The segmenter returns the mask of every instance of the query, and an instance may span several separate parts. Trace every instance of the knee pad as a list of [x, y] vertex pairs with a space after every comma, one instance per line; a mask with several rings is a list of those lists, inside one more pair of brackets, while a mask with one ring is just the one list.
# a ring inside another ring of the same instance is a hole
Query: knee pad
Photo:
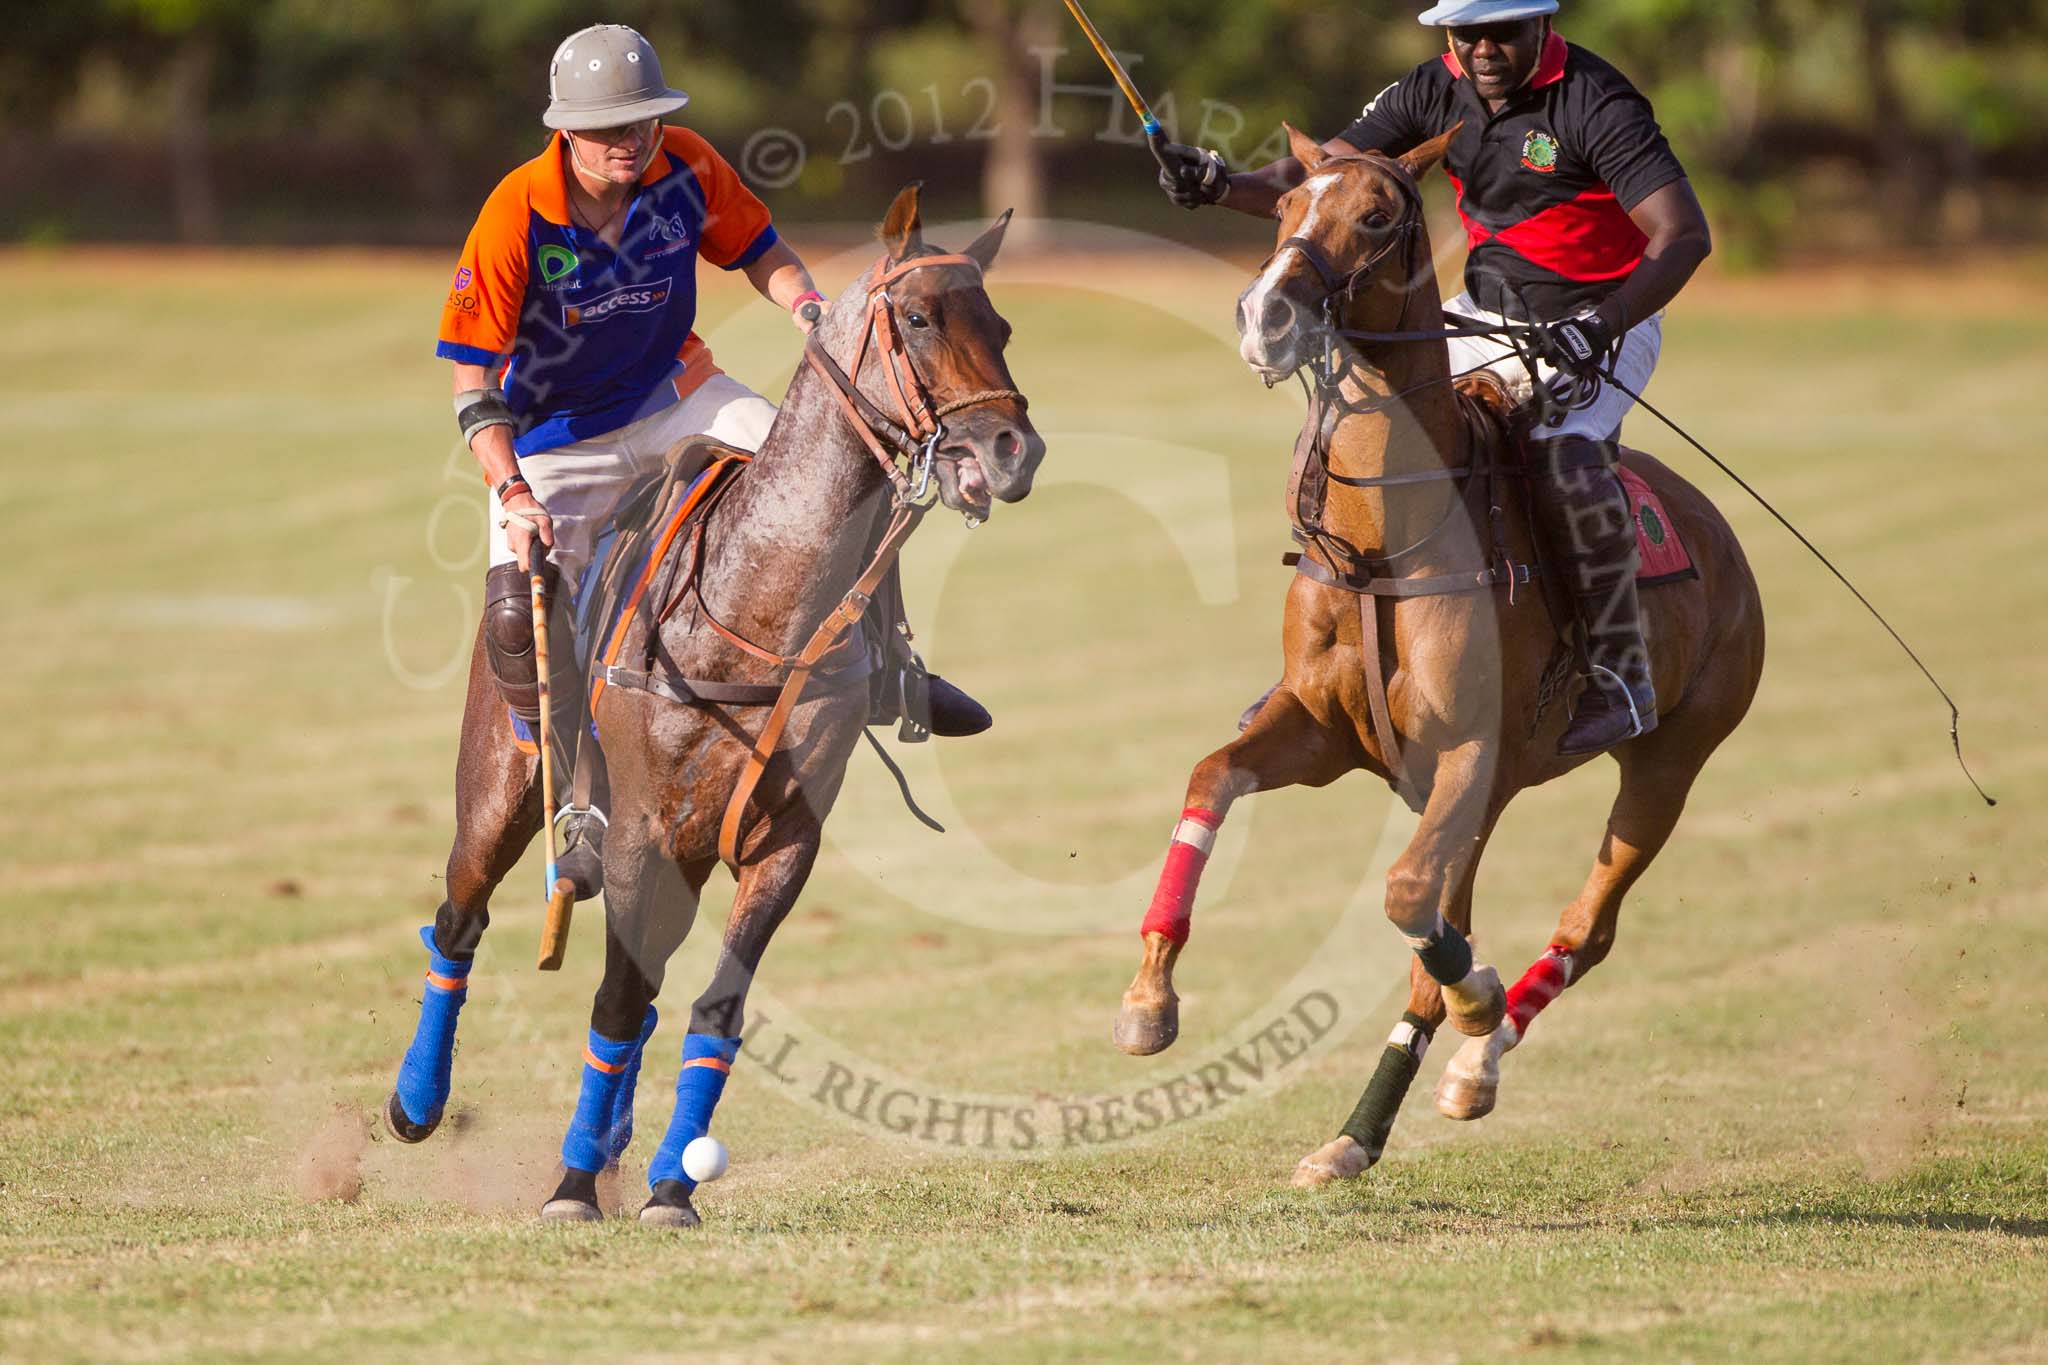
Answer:
[[483, 633], [492, 676], [503, 699], [521, 719], [530, 725], [539, 724], [539, 683], [534, 645], [530, 585], [526, 573], [516, 562], [493, 566], [487, 576]]

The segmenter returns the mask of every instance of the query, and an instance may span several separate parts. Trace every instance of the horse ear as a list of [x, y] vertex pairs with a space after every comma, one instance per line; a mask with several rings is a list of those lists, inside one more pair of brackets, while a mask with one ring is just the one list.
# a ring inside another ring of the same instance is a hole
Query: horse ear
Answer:
[[1283, 128], [1286, 134], [1292, 154], [1306, 170], [1312, 171], [1328, 158], [1328, 154], [1321, 145], [1289, 124], [1283, 122]]
[[911, 181], [899, 191], [878, 230], [878, 234], [892, 260], [900, 262], [923, 244], [921, 222], [918, 204], [922, 181]]
[[994, 222], [966, 247], [963, 253], [976, 261], [985, 273], [990, 270], [999, 251], [1014, 210], [1006, 209]]
[[1418, 181], [1430, 170], [1442, 163], [1446, 156], [1451, 143], [1463, 126], [1462, 121], [1446, 133], [1420, 145], [1398, 158], [1401, 165]]

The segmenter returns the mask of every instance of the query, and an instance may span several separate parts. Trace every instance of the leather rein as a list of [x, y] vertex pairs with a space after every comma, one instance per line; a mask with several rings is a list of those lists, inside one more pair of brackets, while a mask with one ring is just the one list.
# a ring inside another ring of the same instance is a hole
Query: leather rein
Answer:
[[[610, 669], [607, 676], [614, 685], [637, 687], [683, 704], [770, 705], [769, 714], [750, 752], [720, 822], [718, 856], [737, 875], [744, 813], [809, 682], [822, 675], [844, 685], [867, 677], [865, 654], [858, 664], [827, 670], [827, 661], [850, 639], [903, 546], [934, 503], [933, 472], [946, 431], [943, 418], [968, 408], [1002, 400], [1029, 401], [1014, 388], [985, 389], [937, 401], [908, 352], [890, 285], [916, 271], [944, 267], [969, 268], [979, 284], [983, 268], [973, 257], [953, 252], [913, 257], [891, 267], [885, 256], [869, 289], [859, 343], [850, 366], [841, 367], [814, 332], [805, 345], [804, 360], [829, 387], [847, 421], [876, 462], [890, 485], [894, 510], [863, 571], [796, 654], [785, 655], [755, 643], [717, 620], [702, 599], [699, 566], [703, 551], [702, 520], [685, 555], [686, 584], [675, 591], [649, 628], [655, 632], [689, 592], [703, 620], [722, 638], [750, 656], [788, 671], [781, 685], [677, 680]], [[895, 417], [883, 412], [859, 390], [859, 378], [872, 352], [881, 368]]]

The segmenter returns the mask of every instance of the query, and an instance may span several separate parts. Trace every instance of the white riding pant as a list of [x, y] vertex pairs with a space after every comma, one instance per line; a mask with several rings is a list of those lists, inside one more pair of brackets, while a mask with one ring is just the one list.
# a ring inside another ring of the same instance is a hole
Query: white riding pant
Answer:
[[[1483, 368], [1501, 377], [1517, 401], [1527, 400], [1533, 391], [1527, 367], [1503, 340], [1485, 337], [1453, 337], [1448, 341], [1452, 375]], [[1624, 418], [1636, 402], [1613, 385], [1603, 381], [1597, 399], [1587, 408], [1569, 412], [1560, 427], [1539, 427], [1531, 434], [1534, 439], [1579, 436], [1598, 441], [1618, 439]], [[1632, 328], [1622, 340], [1614, 373], [1635, 392], [1644, 393], [1661, 354], [1661, 327], [1663, 315], [1661, 311]], [[1444, 311], [1492, 324], [1505, 324], [1511, 320], [1479, 308], [1467, 292], [1446, 303]], [[1543, 363], [1538, 372], [1546, 383], [1557, 371]]]
[[[666, 453], [692, 435], [708, 435], [749, 451], [759, 449], [777, 412], [776, 406], [722, 372], [709, 377], [688, 396], [655, 413], [602, 436], [557, 447], [520, 458], [519, 471], [550, 518], [555, 544], [549, 557], [572, 592], [580, 582], [597, 538], [609, 527], [622, 501], [640, 478], [663, 471]], [[515, 560], [502, 520], [506, 514], [494, 491], [489, 495], [490, 565], [494, 567]]]

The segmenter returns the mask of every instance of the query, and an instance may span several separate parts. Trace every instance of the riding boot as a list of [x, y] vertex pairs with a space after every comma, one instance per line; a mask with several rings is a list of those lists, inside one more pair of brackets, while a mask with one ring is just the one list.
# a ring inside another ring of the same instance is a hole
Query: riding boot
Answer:
[[1557, 749], [1563, 755], [1593, 754], [1653, 730], [1657, 724], [1656, 698], [1636, 585], [1639, 557], [1634, 519], [1617, 471], [1619, 445], [1576, 437], [1532, 443], [1538, 469], [1535, 505], [1537, 516], [1584, 629], [1589, 678]]
[[963, 737], [981, 733], [992, 726], [991, 714], [966, 692], [937, 675], [928, 673], [915, 649], [903, 601], [900, 566], [892, 565], [871, 600], [862, 625], [877, 666], [870, 683], [870, 725], [899, 722], [898, 738], [906, 742], [920, 742], [930, 736]]
[[[599, 745], [581, 742], [588, 732], [586, 684], [575, 655], [573, 616], [561, 594], [551, 594], [549, 677], [551, 757], [559, 794], [575, 793], [559, 813], [557, 873], [572, 880], [578, 902], [596, 896], [602, 889], [602, 842], [608, 786]], [[532, 627], [530, 580], [517, 562], [493, 566], [487, 575], [484, 631], [487, 659], [502, 699], [537, 739], [540, 728], [540, 690]]]

